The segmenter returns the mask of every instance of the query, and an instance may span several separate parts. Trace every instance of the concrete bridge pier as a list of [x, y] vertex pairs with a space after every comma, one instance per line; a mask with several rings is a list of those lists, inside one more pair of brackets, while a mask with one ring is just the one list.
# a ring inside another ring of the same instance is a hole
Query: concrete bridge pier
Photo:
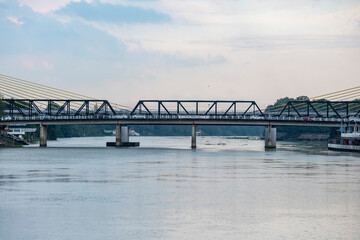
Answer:
[[129, 130], [128, 126], [124, 125], [116, 124], [116, 139], [115, 146], [118, 147], [124, 146], [128, 144], [129, 142]]
[[120, 124], [116, 124], [116, 138], [115, 145], [116, 147], [120, 147], [121, 145], [121, 139], [122, 141], [121, 136], [122, 131], [121, 126]]
[[196, 149], [196, 126], [194, 123], [192, 126], [192, 132], [191, 147], [192, 149]]
[[124, 143], [129, 143], [129, 130], [128, 126], [124, 125], [125, 126], [121, 126], [121, 142]]
[[40, 147], [46, 147], [47, 145], [47, 125], [40, 124]]
[[270, 125], [266, 127], [265, 128], [265, 149], [275, 149], [276, 147], [276, 128]]
[[107, 142], [107, 146], [124, 147], [126, 147], [139, 146], [139, 142], [129, 142], [129, 129], [127, 125], [116, 124], [116, 141], [114, 142]]

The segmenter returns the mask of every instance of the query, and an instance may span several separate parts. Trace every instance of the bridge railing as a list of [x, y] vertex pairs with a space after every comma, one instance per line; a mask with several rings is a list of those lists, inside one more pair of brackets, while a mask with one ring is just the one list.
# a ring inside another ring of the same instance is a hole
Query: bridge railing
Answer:
[[122, 114], [124, 115], [101, 115], [97, 116], [95, 115], [59, 116], [12, 116], [14, 117], [7, 116], [0, 118], [0, 121], [5, 122], [16, 124], [16, 122], [47, 121], [79, 121], [83, 120], [85, 121], [89, 120], [94, 121], [100, 120], [109, 121], [113, 121], [130, 120], [134, 122], [143, 120], [148, 121], [166, 121], [170, 120], [183, 121], [189, 120], [198, 121], [202, 120], [211, 122], [220, 120], [223, 121], [251, 121], [255, 122], [260, 121], [285, 121], [310, 122], [314, 121], [319, 122], [360, 122], [360, 118], [345, 118], [333, 117], [329, 118], [319, 117], [308, 118], [295, 116], [270, 116], [248, 115], [239, 115], [235, 116], [231, 115], [169, 115], [165, 114], [159, 115], [145, 115], [147, 114], [139, 115]]

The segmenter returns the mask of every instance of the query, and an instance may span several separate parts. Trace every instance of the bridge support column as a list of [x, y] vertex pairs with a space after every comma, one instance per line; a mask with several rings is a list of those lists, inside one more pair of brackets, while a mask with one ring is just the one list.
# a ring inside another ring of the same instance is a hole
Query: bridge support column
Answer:
[[128, 126], [120, 125], [121, 124], [116, 124], [116, 140], [115, 145], [116, 147], [120, 147], [129, 143], [129, 130]]
[[129, 130], [128, 126], [124, 125], [126, 126], [122, 125], [124, 126], [121, 126], [121, 142], [124, 143], [129, 143]]
[[192, 125], [192, 132], [191, 147], [192, 149], [196, 149], [196, 125], [194, 125], [196, 124]]
[[276, 128], [270, 125], [266, 127], [265, 128], [265, 149], [275, 149], [276, 147]]
[[116, 140], [115, 145], [116, 147], [120, 147], [121, 145], [121, 126], [120, 124], [116, 124]]
[[116, 124], [116, 141], [114, 142], [107, 142], [107, 146], [124, 147], [128, 147], [139, 146], [139, 142], [129, 142], [129, 130], [128, 126], [119, 124]]
[[40, 124], [40, 147], [46, 147], [47, 145], [47, 125]]

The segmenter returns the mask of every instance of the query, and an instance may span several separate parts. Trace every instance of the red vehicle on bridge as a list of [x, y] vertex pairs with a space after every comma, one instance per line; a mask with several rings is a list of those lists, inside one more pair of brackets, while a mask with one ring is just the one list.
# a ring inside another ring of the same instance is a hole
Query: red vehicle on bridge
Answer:
[[302, 117], [302, 120], [305, 121], [313, 121], [313, 119], [309, 117]]

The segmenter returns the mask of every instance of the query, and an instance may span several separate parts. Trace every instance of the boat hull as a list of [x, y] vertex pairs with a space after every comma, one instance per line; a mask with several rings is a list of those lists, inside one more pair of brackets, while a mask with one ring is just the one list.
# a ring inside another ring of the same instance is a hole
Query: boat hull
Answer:
[[358, 145], [351, 145], [335, 144], [328, 144], [328, 148], [329, 150], [340, 151], [347, 151], [356, 152], [360, 152], [360, 146]]

